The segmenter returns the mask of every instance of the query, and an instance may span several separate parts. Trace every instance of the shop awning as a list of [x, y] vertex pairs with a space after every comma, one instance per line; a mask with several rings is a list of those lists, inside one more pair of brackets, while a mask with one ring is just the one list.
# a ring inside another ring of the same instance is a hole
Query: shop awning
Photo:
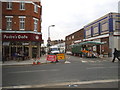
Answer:
[[85, 41], [87, 42], [82, 42], [78, 44], [80, 45], [101, 45], [105, 43], [102, 42], [90, 41]]
[[99, 45], [106, 44], [102, 42], [90, 41], [84, 41], [86, 42], [82, 42], [77, 44], [72, 45], [73, 47], [76, 46], [89, 45]]

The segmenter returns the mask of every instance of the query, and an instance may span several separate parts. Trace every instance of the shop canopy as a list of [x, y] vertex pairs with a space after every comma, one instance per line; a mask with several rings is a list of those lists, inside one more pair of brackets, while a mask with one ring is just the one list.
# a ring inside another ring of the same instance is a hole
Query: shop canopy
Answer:
[[91, 41], [84, 41], [86, 42], [82, 42], [77, 44], [72, 45], [73, 47], [76, 46], [89, 45], [101, 45], [105, 43], [101, 42]]

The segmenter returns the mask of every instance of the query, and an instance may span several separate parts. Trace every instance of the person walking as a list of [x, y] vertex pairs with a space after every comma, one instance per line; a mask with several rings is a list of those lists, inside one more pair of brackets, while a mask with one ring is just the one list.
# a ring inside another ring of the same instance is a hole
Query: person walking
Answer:
[[120, 55], [120, 51], [118, 51], [115, 47], [114, 49], [114, 53], [113, 54], [114, 56], [112, 62], [114, 62], [116, 58], [120, 61], [120, 57], [119, 59]]

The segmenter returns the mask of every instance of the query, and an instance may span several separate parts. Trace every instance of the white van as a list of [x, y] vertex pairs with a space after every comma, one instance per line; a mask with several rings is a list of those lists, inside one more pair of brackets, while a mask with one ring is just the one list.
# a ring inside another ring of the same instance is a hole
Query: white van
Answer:
[[59, 48], [56, 46], [51, 46], [49, 49], [49, 53], [56, 54], [60, 53], [60, 48]]

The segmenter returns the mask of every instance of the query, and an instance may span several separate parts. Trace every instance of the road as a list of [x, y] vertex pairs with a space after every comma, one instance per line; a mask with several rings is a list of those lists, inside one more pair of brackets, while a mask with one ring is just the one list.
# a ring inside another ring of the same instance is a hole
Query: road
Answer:
[[67, 61], [71, 62], [69, 63], [63, 63], [63, 61], [59, 61], [61, 62], [55, 64], [55, 63], [38, 65], [31, 66], [33, 65], [19, 66], [3, 66], [3, 87], [6, 88], [20, 88], [18, 87], [30, 88], [47, 87], [47, 88], [52, 87], [63, 87], [68, 88], [72, 87], [83, 88], [118, 88], [118, 62], [112, 63], [111, 60], [95, 59], [83, 59], [79, 57], [69, 56], [67, 56]]

